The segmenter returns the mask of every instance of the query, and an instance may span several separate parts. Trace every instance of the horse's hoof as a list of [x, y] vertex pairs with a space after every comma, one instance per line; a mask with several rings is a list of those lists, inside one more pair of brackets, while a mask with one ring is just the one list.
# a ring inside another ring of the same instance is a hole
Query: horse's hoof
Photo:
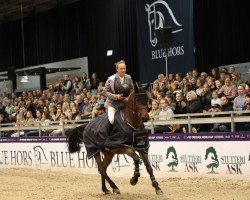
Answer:
[[159, 190], [156, 190], [156, 195], [163, 195], [163, 193], [161, 189], [157, 189]]
[[135, 181], [132, 177], [130, 180], [130, 184], [133, 186], [135, 186], [136, 185], [138, 181]]
[[105, 192], [104, 190], [104, 195], [108, 195], [112, 194], [111, 191], [107, 190]]
[[117, 188], [118, 189], [113, 189], [113, 193], [116, 194], [120, 194], [120, 190]]

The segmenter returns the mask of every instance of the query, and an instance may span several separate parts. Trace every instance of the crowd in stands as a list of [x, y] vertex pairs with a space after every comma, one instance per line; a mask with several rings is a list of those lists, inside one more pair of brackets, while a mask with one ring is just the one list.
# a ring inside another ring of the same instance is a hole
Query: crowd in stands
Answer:
[[[250, 74], [247, 82], [242, 82], [234, 66], [220, 70], [214, 67], [209, 74], [206, 72], [199, 72], [195, 69], [185, 74], [178, 73], [174, 74], [170, 73], [166, 78], [163, 74], [159, 74], [157, 79], [151, 84], [152, 86], [149, 92], [150, 100], [148, 104], [149, 113], [150, 117], [159, 116], [159, 120], [169, 120], [176, 114], [215, 112], [246, 110], [250, 110]], [[0, 124], [11, 123], [22, 126], [32, 126], [39, 122], [43, 126], [49, 125], [54, 121], [58, 121], [62, 123], [72, 122], [73, 120], [88, 119], [96, 118], [106, 112], [105, 103], [106, 98], [103, 93], [104, 82], [100, 81], [96, 73], [93, 73], [90, 80], [85, 72], [81, 76], [71, 77], [65, 73], [64, 78], [55, 84], [50, 84], [46, 90], [37, 90], [26, 92], [19, 94], [13, 93], [8, 97], [0, 93]], [[230, 131], [230, 124], [209, 124], [207, 125], [197, 125], [192, 127], [192, 132], [209, 131]], [[155, 127], [155, 132], [187, 132], [187, 127], [182, 125], [176, 126], [170, 126], [160, 125]], [[237, 131], [250, 131], [250, 127], [249, 123], [239, 123], [235, 125]], [[57, 135], [61, 134], [61, 130], [43, 130], [42, 135]], [[22, 133], [25, 136], [38, 136], [38, 130], [29, 130]], [[3, 136], [19, 136], [14, 132], [4, 132]]]

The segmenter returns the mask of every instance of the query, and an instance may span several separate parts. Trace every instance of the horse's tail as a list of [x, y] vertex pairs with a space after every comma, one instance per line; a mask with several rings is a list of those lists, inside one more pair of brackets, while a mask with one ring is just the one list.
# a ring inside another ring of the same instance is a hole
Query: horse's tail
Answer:
[[79, 152], [81, 148], [81, 144], [83, 143], [83, 132], [87, 124], [84, 124], [82, 125], [72, 129], [68, 129], [65, 133], [66, 137], [67, 135], [68, 141], [68, 149], [70, 153], [72, 153]]

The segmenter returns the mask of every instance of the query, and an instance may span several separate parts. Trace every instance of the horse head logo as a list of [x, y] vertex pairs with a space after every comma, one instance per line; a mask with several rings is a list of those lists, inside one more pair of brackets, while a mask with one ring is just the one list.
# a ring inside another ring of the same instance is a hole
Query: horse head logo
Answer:
[[[150, 42], [153, 47], [155, 47], [158, 41], [155, 34], [155, 30], [160, 29], [158, 28], [163, 28], [166, 23], [165, 24], [165, 19], [163, 13], [158, 10], [157, 9], [162, 6], [164, 6], [167, 10], [171, 18], [176, 26], [179, 27], [183, 26], [182, 25], [178, 23], [171, 9], [167, 3], [163, 0], [158, 0], [149, 5], [150, 4], [146, 4], [145, 8], [148, 14], [149, 33], [150, 35]], [[183, 30], [179, 28], [179, 29], [177, 28], [177, 29], [172, 32], [175, 33]]]
[[173, 168], [176, 167], [178, 164], [178, 158], [175, 148], [172, 146], [167, 149], [166, 159], [170, 161], [169, 162], [167, 165], [173, 169], [169, 170], [172, 172], [176, 172], [177, 171]]
[[209, 170], [211, 167], [211, 172], [208, 173], [212, 173], [215, 174], [216, 172], [215, 173], [214, 168], [218, 168], [219, 164], [218, 156], [217, 155], [216, 151], [214, 147], [210, 147], [207, 149], [206, 150], [205, 160], [208, 160], [209, 164], [206, 166]]

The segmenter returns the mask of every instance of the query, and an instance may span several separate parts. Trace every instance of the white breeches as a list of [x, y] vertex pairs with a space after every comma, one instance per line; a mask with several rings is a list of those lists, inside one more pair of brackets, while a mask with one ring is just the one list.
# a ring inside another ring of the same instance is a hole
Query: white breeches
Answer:
[[110, 123], [113, 124], [114, 122], [114, 118], [116, 110], [114, 107], [108, 106], [108, 118]]

